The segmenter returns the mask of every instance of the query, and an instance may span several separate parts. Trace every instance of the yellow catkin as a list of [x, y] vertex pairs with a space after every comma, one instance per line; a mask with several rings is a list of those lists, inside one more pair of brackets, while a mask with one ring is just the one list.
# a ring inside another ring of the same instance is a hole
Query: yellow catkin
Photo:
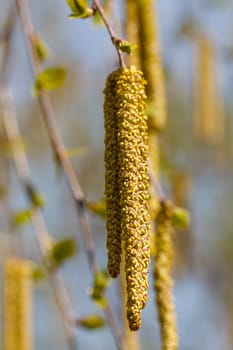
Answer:
[[[164, 129], [166, 122], [166, 100], [164, 76], [163, 67], [161, 59], [159, 35], [157, 21], [157, 12], [155, 12], [155, 0], [137, 0], [138, 12], [139, 38], [140, 43], [139, 48], [141, 61], [141, 65], [145, 78], [148, 83], [146, 89], [148, 100], [148, 106], [147, 110], [148, 116], [149, 140], [149, 147], [150, 169], [152, 175], [157, 182], [159, 178], [159, 162], [160, 154], [158, 133]], [[150, 190], [151, 197], [155, 199], [158, 195], [153, 185], [151, 185]], [[153, 244], [154, 228], [154, 224], [152, 221], [151, 240]], [[151, 252], [153, 253], [156, 251], [154, 243]]]
[[120, 191], [121, 219], [122, 237], [125, 253], [125, 267], [128, 297], [127, 304], [127, 316], [131, 330], [136, 330], [140, 327], [141, 319], [141, 310], [145, 305], [148, 294], [148, 271], [150, 255], [149, 240], [150, 214], [149, 216], [149, 181], [148, 158], [148, 141], [147, 118], [145, 114], [145, 100], [146, 98], [144, 89], [145, 83], [141, 72], [133, 68], [123, 70], [119, 76], [116, 90], [118, 95], [117, 108], [117, 114], [119, 129], [118, 133], [119, 151], [119, 177]]
[[224, 115], [222, 98], [219, 86], [217, 86], [216, 72], [214, 52], [214, 47], [210, 39], [200, 32], [196, 38], [197, 59], [196, 66], [197, 70], [195, 80], [195, 112], [194, 127], [197, 138], [202, 140], [211, 144], [221, 144], [224, 138]]
[[172, 208], [171, 203], [167, 201], [163, 201], [157, 219], [156, 246], [156, 257], [154, 265], [154, 285], [156, 293], [156, 297], [162, 340], [162, 350], [178, 350], [178, 339], [175, 314], [175, 310], [172, 292], [173, 284], [172, 272], [174, 248], [173, 246], [172, 237], [174, 231], [171, 220], [172, 212]]
[[32, 286], [30, 274], [31, 270], [30, 262], [13, 257], [6, 260], [4, 267], [4, 350], [33, 350], [32, 337]]
[[[130, 330], [128, 321], [126, 316], [125, 309], [125, 304], [127, 303], [126, 282], [126, 278], [124, 268], [121, 269], [120, 280], [120, 288], [122, 299], [122, 320], [124, 336], [125, 341], [126, 345], [126, 349], [131, 350], [129, 349], [136, 350], [140, 350], [140, 341], [138, 332], [133, 332]], [[124, 259], [124, 251], [123, 249], [123, 254], [122, 259]]]
[[118, 155], [119, 151], [118, 146], [118, 132], [117, 111], [115, 106], [116, 102], [116, 98], [115, 94], [116, 88], [116, 83], [118, 75], [116, 71], [108, 77], [104, 91], [105, 95], [104, 110], [105, 143], [105, 185], [106, 207], [106, 220], [107, 238], [108, 260], [108, 270], [111, 277], [116, 278], [120, 271], [121, 253], [121, 213], [119, 193], [119, 185], [118, 181], [119, 173], [119, 168], [118, 164], [119, 162]]
[[[117, 235], [113, 230], [107, 232], [108, 236], [107, 243], [109, 261], [115, 254], [116, 236], [120, 242], [122, 240], [125, 253], [125, 265], [127, 292], [127, 316], [131, 330], [136, 330], [140, 327], [141, 321], [141, 310], [145, 305], [148, 295], [148, 272], [150, 256], [149, 237], [150, 224], [149, 203], [149, 180], [148, 157], [148, 136], [147, 117], [145, 113], [145, 81], [141, 72], [134, 67], [128, 68], [122, 68], [111, 74], [108, 78], [105, 92], [105, 119], [110, 118], [118, 124], [113, 127], [117, 129], [117, 144], [118, 151], [116, 160], [111, 160], [118, 168], [113, 170], [118, 172], [118, 186], [119, 194], [114, 189], [115, 200], [119, 206], [120, 214], [120, 222], [121, 236]], [[113, 216], [114, 204], [107, 198], [113, 196], [110, 187], [106, 183], [106, 195], [107, 215]], [[106, 172], [109, 171], [109, 165], [106, 165]], [[107, 191], [110, 190], [110, 196]], [[113, 157], [117, 154], [113, 153]]]
[[214, 101], [213, 60], [213, 48], [211, 42], [203, 35], [199, 35], [197, 39], [197, 68], [195, 98], [196, 98], [195, 107], [196, 118], [195, 119], [195, 128], [196, 134], [199, 138], [208, 142], [212, 142], [214, 139], [214, 110], [215, 112]]
[[165, 127], [166, 121], [166, 103], [164, 79], [164, 74], [161, 60], [160, 47], [157, 24], [156, 21], [156, 15], [154, 9], [154, 0], [138, 0], [139, 12], [140, 41], [141, 67], [145, 77], [148, 83], [146, 89], [148, 100], [149, 132], [161, 131]]
[[135, 66], [139, 69], [141, 69], [140, 52], [140, 42], [139, 29], [140, 31], [138, 20], [138, 13], [139, 9], [137, 1], [133, 0], [126, 0], [125, 3], [125, 10], [126, 14], [125, 25], [125, 30], [127, 39], [129, 42], [137, 45], [137, 47], [133, 52], [132, 54], [128, 56], [128, 63], [131, 67], [133, 65]]

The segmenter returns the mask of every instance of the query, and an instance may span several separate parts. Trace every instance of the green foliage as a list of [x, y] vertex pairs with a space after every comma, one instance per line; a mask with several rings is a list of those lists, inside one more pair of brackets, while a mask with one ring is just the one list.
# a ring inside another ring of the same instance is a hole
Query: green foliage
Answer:
[[92, 17], [94, 14], [94, 10], [90, 8], [87, 8], [85, 12], [81, 14], [73, 13], [69, 15], [69, 18], [72, 19], [84, 19], [90, 17]]
[[134, 49], [135, 50], [137, 47], [137, 45], [129, 42], [125, 40], [117, 39], [116, 40], [115, 38], [114, 43], [116, 46], [117, 47], [123, 52], [129, 54], [127, 55], [131, 55]]
[[45, 200], [44, 199], [40, 193], [35, 191], [32, 191], [31, 196], [31, 200], [33, 204], [34, 207], [37, 208], [43, 208], [45, 204]]
[[93, 314], [85, 318], [78, 320], [78, 324], [83, 327], [87, 329], [92, 330], [104, 327], [105, 325], [105, 321], [98, 315]]
[[173, 212], [172, 217], [172, 222], [174, 226], [174, 227], [182, 229], [186, 229], [190, 224], [190, 216], [189, 212], [185, 209], [184, 208], [176, 207]]
[[107, 271], [103, 269], [98, 271], [97, 271], [94, 276], [94, 288], [98, 288], [103, 290], [109, 286], [110, 282], [111, 282], [110, 277]]
[[36, 78], [34, 85], [34, 92], [36, 96], [40, 93], [41, 90], [54, 90], [60, 87], [64, 82], [66, 74], [66, 70], [62, 67], [52, 67], [46, 69], [39, 74]]
[[88, 4], [86, 0], [67, 0], [67, 3], [70, 8], [72, 11], [72, 12], [69, 16], [69, 18], [73, 19], [80, 18], [87, 18], [94, 15], [94, 11], [93, 9], [88, 7]]
[[70, 238], [65, 238], [53, 244], [53, 245], [49, 253], [49, 257], [53, 265], [55, 265], [55, 267], [57, 267], [63, 264], [65, 260], [66, 260], [73, 257], [75, 255], [76, 251], [76, 245], [74, 239]]
[[85, 11], [88, 6], [88, 4], [86, 0], [67, 0], [67, 3], [70, 8], [73, 11], [71, 12], [77, 13], [75, 12], [80, 13], [81, 13]]
[[90, 210], [95, 214], [99, 216], [103, 219], [107, 218], [106, 217], [106, 202], [105, 198], [104, 198], [97, 202], [87, 202], [86, 204], [89, 210]]
[[49, 49], [45, 42], [39, 37], [37, 37], [35, 43], [35, 49], [40, 60], [40, 61], [44, 61], [47, 57], [48, 59], [49, 53], [50, 55]]
[[14, 213], [12, 217], [12, 223], [13, 227], [16, 227], [21, 226], [26, 224], [31, 220], [32, 214], [32, 210], [30, 209], [22, 209], [24, 210], [20, 210]]
[[96, 305], [102, 309], [104, 309], [107, 307], [108, 301], [107, 303], [107, 299], [103, 294], [102, 296], [102, 291], [100, 294], [99, 290], [95, 289], [94, 289], [91, 295], [92, 299], [95, 303]]
[[105, 290], [109, 285], [111, 281], [110, 277], [107, 271], [102, 269], [102, 270], [97, 271], [94, 276], [94, 283], [92, 291], [91, 296], [93, 300], [99, 307], [104, 308], [107, 306], [107, 300], [105, 296], [104, 295]]
[[46, 275], [46, 273], [43, 267], [34, 263], [32, 267], [32, 279], [36, 282], [38, 282], [45, 279]]
[[93, 16], [93, 23], [100, 26], [103, 26], [104, 23], [98, 11], [95, 11], [94, 15]]

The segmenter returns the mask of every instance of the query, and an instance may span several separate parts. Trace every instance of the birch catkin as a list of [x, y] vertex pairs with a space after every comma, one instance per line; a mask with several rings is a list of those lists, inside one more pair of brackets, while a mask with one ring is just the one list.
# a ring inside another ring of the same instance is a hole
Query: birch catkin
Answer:
[[137, 67], [139, 69], [141, 69], [140, 54], [140, 45], [139, 34], [140, 28], [138, 24], [139, 9], [138, 2], [134, 0], [126, 0], [125, 3], [125, 10], [126, 14], [125, 25], [125, 31], [127, 39], [130, 42], [137, 45], [135, 52], [127, 57], [127, 61], [129, 65], [133, 65]]
[[224, 122], [224, 112], [221, 92], [220, 87], [217, 83], [215, 55], [214, 54], [214, 46], [210, 39], [200, 32], [196, 37], [197, 60], [196, 65], [197, 70], [195, 76], [195, 101], [194, 109], [195, 113], [194, 126], [197, 138], [210, 144], [221, 144], [224, 138], [224, 131], [225, 127]]
[[10, 258], [5, 262], [4, 269], [4, 350], [33, 350], [32, 341], [32, 289], [30, 273], [31, 269], [30, 263], [27, 262], [18, 258]]
[[159, 38], [158, 37], [158, 27], [156, 21], [157, 19], [154, 13], [154, 0], [137, 0], [139, 8], [138, 12], [139, 16], [140, 40], [140, 49], [142, 69], [146, 80], [148, 82], [146, 90], [148, 98], [148, 115], [149, 131], [154, 132], [159, 131], [164, 129], [166, 121], [166, 101], [164, 81], [164, 74], [161, 59]]
[[175, 310], [172, 292], [173, 283], [172, 272], [174, 248], [173, 249], [172, 236], [174, 231], [171, 220], [172, 212], [171, 202], [166, 201], [161, 202], [161, 208], [158, 214], [157, 221], [156, 244], [156, 258], [154, 266], [154, 285], [156, 293], [157, 306], [160, 324], [162, 341], [163, 346], [162, 347], [163, 350], [178, 350], [178, 339], [175, 314]]
[[[114, 201], [117, 201], [118, 208], [120, 212], [120, 235], [113, 230], [108, 231], [107, 246], [109, 263], [116, 257], [117, 265], [119, 261], [118, 255], [116, 256], [116, 249], [122, 240], [125, 253], [125, 266], [127, 290], [127, 316], [131, 330], [136, 330], [140, 327], [141, 319], [141, 310], [145, 305], [148, 293], [148, 272], [150, 256], [149, 237], [150, 222], [149, 207], [149, 181], [148, 158], [148, 137], [147, 118], [145, 114], [145, 82], [143, 78], [142, 73], [132, 66], [130, 69], [123, 68], [111, 74], [108, 78], [105, 91], [105, 123], [111, 119], [112, 126], [116, 122], [117, 135], [116, 142], [117, 152], [113, 152], [112, 157], [116, 157], [115, 161], [111, 160], [112, 164], [116, 165], [114, 172], [114, 176], [109, 170], [109, 165], [106, 163], [106, 180], [110, 181], [106, 185], [106, 197], [113, 200], [107, 200], [107, 212], [110, 216], [106, 221], [113, 220], [113, 216], [115, 212]], [[110, 147], [106, 143], [106, 153], [110, 151]], [[111, 158], [110, 155], [105, 155], [105, 160]], [[111, 187], [111, 183], [115, 190], [113, 194]], [[118, 179], [117, 185], [112, 183]], [[115, 243], [118, 237], [118, 244]], [[114, 79], [115, 84], [111, 83]], [[115, 266], [118, 270], [119, 265]], [[105, 141], [109, 139], [106, 136]], [[115, 226], [115, 230], [119, 227]]]
[[116, 100], [115, 92], [116, 90], [116, 83], [119, 73], [118, 71], [112, 73], [107, 80], [104, 92], [105, 93], [104, 112], [105, 142], [105, 185], [106, 207], [106, 220], [107, 238], [108, 260], [108, 270], [111, 277], [116, 278], [120, 271], [121, 253], [121, 214], [119, 192], [119, 186], [118, 179], [119, 175], [118, 142], [118, 134], [117, 111], [115, 106]]

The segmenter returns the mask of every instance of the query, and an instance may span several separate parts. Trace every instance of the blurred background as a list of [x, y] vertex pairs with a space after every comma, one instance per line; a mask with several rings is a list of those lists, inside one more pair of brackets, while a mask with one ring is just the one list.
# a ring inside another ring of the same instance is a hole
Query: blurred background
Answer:
[[[185, 231], [177, 231], [175, 236], [176, 256], [174, 290], [181, 350], [203, 349], [208, 350], [233, 349], [233, 274], [233, 222], [232, 209], [233, 187], [233, 108], [232, 100], [233, 62], [233, 0], [158, 0], [159, 22], [168, 101], [168, 118], [166, 131], [161, 135], [161, 177], [166, 194], [179, 205], [188, 208], [191, 213], [191, 227]], [[67, 68], [67, 76], [64, 86], [50, 94], [63, 140], [68, 149], [77, 149], [79, 154], [71, 159], [87, 200], [98, 201], [104, 195], [104, 164], [103, 91], [107, 75], [117, 67], [116, 56], [105, 28], [94, 23], [92, 19], [82, 20], [68, 20], [70, 11], [65, 0], [50, 1], [46, 0], [36, 1], [30, 0], [30, 8], [35, 28], [48, 45], [51, 55], [43, 67], [62, 65]], [[46, 198], [44, 213], [47, 226], [53, 237], [58, 238], [75, 235], [79, 229], [77, 216], [67, 184], [62, 173], [55, 163], [47, 135], [36, 100], [32, 96], [33, 78], [18, 20], [13, 34], [10, 83], [14, 91], [17, 115], [32, 173], [33, 181]], [[10, 225], [12, 213], [26, 207], [27, 203], [9, 157], [1, 146], [0, 163], [0, 258], [2, 264], [9, 254], [9, 234], [16, 241], [17, 249], [28, 258], [39, 261], [39, 254], [33, 232], [29, 224], [13, 232]], [[42, 282], [35, 286], [35, 301], [34, 311], [35, 327], [35, 349], [66, 350], [67, 346], [61, 318], [49, 284]], [[87, 288], [92, 285], [92, 281], [81, 239], [77, 256], [62, 267], [62, 272], [79, 315], [100, 311], [90, 299]], [[143, 313], [143, 319], [140, 335], [143, 350], [160, 349], [159, 331], [151, 282], [149, 301]], [[81, 349], [107, 350], [116, 348], [109, 329], [105, 328], [92, 332], [77, 330], [77, 338]], [[105, 245], [106, 235], [104, 221], [90, 213], [90, 220], [100, 266], [106, 268], [106, 252]], [[114, 27], [120, 36], [123, 31], [123, 1], [114, 1]], [[119, 283], [115, 280], [107, 291], [116, 314], [120, 318], [120, 302], [118, 296]], [[0, 34], [7, 17], [12, 1], [0, 0]]]

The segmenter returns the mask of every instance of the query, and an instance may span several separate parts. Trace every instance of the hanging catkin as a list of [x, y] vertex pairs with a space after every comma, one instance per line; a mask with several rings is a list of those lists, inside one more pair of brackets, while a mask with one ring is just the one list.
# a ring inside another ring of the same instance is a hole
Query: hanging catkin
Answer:
[[198, 138], [208, 142], [213, 142], [215, 137], [215, 107], [214, 84], [213, 55], [213, 46], [210, 40], [203, 35], [201, 33], [197, 38], [197, 69], [195, 85], [195, 131]]
[[154, 10], [154, 0], [139, 0], [137, 1], [139, 8], [138, 12], [139, 16], [139, 26], [141, 63], [144, 76], [148, 83], [146, 89], [148, 100], [148, 114], [149, 132], [161, 131], [165, 127], [166, 119], [166, 101], [163, 69], [161, 60], [160, 47], [156, 17]]
[[[150, 256], [149, 239], [150, 220], [149, 209], [149, 181], [148, 158], [148, 137], [147, 118], [145, 114], [145, 82], [141, 72], [134, 67], [128, 68], [122, 68], [108, 76], [105, 92], [105, 123], [106, 133], [105, 142], [109, 142], [110, 133], [109, 124], [114, 130], [115, 143], [113, 148], [106, 143], [105, 162], [109, 159], [114, 169], [110, 169], [110, 165], [106, 163], [106, 185], [107, 227], [108, 267], [112, 267], [115, 261], [115, 271], [119, 271], [120, 251], [121, 240], [125, 251], [125, 266], [127, 290], [127, 316], [131, 330], [136, 330], [140, 327], [141, 319], [141, 310], [145, 305], [148, 293], [148, 272]], [[117, 204], [120, 215], [116, 219], [120, 221], [120, 233], [117, 226], [109, 225], [109, 221], [113, 222]]]
[[178, 339], [175, 314], [175, 310], [172, 292], [173, 284], [172, 271], [174, 247], [173, 248], [172, 236], [174, 231], [171, 220], [172, 214], [172, 207], [171, 203], [167, 201], [163, 201], [159, 212], [157, 218], [156, 247], [156, 257], [154, 267], [154, 285], [156, 293], [157, 306], [161, 332], [162, 342], [162, 350], [178, 350]]
[[31, 272], [31, 267], [29, 262], [16, 258], [10, 258], [5, 262], [4, 269], [4, 350], [33, 350], [32, 339], [32, 287], [30, 274]]
[[[129, 323], [126, 316], [125, 310], [125, 306], [127, 302], [127, 301], [126, 278], [124, 269], [122, 267], [120, 277], [120, 289], [122, 300], [122, 304], [121, 302], [122, 308], [122, 315], [123, 333], [125, 341], [126, 347], [126, 349], [140, 350], [139, 332], [132, 332], [129, 327]], [[124, 259], [124, 248], [123, 250], [123, 254], [122, 259]]]
[[130, 66], [133, 65], [137, 67], [139, 69], [141, 69], [140, 50], [139, 30], [140, 31], [138, 20], [138, 13], [139, 9], [138, 2], [134, 0], [126, 0], [125, 3], [125, 10], [126, 14], [125, 23], [125, 30], [127, 39], [129, 42], [137, 45], [137, 47], [133, 54], [128, 56], [127, 61]]
[[197, 138], [210, 144], [221, 144], [224, 139], [224, 133], [225, 129], [224, 120], [224, 109], [221, 91], [216, 78], [216, 64], [214, 52], [214, 46], [210, 39], [206, 37], [203, 33], [199, 33], [196, 37], [196, 64], [195, 85], [195, 114], [194, 125], [195, 133]]
[[119, 73], [120, 72], [114, 72], [107, 78], [105, 89], [104, 116], [105, 138], [105, 185], [106, 207], [106, 220], [107, 238], [108, 260], [108, 270], [111, 277], [116, 278], [120, 271], [121, 253], [121, 213], [119, 191], [119, 162], [118, 155], [119, 151], [118, 142], [118, 134], [117, 111], [115, 106], [116, 102], [116, 83]]

